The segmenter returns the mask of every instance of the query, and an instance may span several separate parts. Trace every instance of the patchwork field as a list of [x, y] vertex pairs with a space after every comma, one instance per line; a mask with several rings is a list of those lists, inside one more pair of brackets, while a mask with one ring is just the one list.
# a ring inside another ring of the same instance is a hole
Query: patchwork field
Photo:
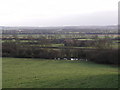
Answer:
[[61, 60], [57, 61], [48, 59], [38, 59], [20, 58], [5, 58], [1, 59], [3, 60], [3, 88], [117, 88], [118, 86], [118, 68], [115, 66], [106, 65], [96, 64], [91, 62], [79, 61]]

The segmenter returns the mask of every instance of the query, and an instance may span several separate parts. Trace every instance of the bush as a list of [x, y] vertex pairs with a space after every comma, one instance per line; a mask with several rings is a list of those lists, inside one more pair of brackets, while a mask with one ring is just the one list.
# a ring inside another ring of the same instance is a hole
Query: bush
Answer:
[[119, 55], [118, 51], [120, 50], [114, 49], [108, 49], [110, 50], [106, 49], [106, 51], [104, 48], [103, 50], [99, 50], [91, 51], [91, 53], [89, 53], [89, 57], [88, 57], [90, 61], [97, 62], [95, 63], [109, 64], [119, 64], [118, 59], [118, 53]]

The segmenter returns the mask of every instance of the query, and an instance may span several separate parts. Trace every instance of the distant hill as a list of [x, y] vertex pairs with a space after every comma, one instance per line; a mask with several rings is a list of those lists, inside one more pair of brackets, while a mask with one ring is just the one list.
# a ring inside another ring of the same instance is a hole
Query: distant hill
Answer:
[[2, 26], [0, 26], [0, 30], [15, 30], [24, 29], [29, 30], [33, 29], [31, 30], [35, 29], [33, 30], [38, 29], [36, 30], [40, 29], [44, 29], [51, 30], [51, 29], [53, 30], [57, 29], [55, 30], [60, 29], [66, 30], [71, 29], [92, 29], [97, 30], [95, 29], [104, 30], [117, 30], [118, 28], [118, 26], [116, 25], [112, 25], [108, 26], [58, 26], [44, 27], [21, 27], [23, 26], [16, 27]]

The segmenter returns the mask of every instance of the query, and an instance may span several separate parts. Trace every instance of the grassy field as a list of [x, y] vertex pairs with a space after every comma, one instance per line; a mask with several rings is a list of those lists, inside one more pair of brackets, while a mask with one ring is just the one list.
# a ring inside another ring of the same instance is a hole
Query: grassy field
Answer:
[[79, 61], [67, 61], [63, 60], [61, 61], [37, 59], [18, 58], [3, 58], [3, 88], [117, 88], [118, 86], [118, 68], [114, 66], [104, 65], [96, 64], [91, 62]]

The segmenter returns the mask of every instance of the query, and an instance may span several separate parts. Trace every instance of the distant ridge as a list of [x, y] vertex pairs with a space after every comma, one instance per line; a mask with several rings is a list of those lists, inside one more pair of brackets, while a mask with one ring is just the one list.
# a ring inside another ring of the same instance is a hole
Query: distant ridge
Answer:
[[113, 29], [111, 30], [115, 29], [119, 29], [117, 28], [120, 27], [120, 25], [118, 26], [119, 25], [114, 25], [100, 26], [95, 26], [91, 25], [93, 26], [50, 26], [46, 27], [48, 26], [44, 27], [39, 27], [25, 26], [0, 26], [0, 30], [5, 30], [3, 29], [7, 30], [11, 30], [16, 29], [16, 30], [21, 29], [106, 29], [104, 30]]

